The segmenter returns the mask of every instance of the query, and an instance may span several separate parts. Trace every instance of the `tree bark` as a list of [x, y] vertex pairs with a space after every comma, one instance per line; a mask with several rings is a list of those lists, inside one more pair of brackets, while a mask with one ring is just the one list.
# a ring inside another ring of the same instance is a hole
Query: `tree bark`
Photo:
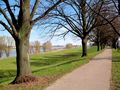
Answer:
[[112, 42], [112, 48], [117, 49], [117, 39], [113, 39]]
[[100, 30], [98, 28], [97, 33], [97, 51], [101, 50], [100, 49]]
[[16, 84], [21, 83], [33, 81], [35, 80], [35, 77], [32, 76], [31, 71], [29, 59], [29, 34], [28, 36], [21, 38], [15, 38], [16, 50], [16, 56], [17, 54], [16, 59], [17, 70], [16, 77], [13, 81], [12, 84]]
[[100, 43], [98, 41], [97, 47], [97, 51], [100, 51]]
[[97, 51], [100, 51], [100, 41], [98, 36], [97, 43]]
[[82, 57], [88, 56], [87, 55], [87, 38], [85, 37], [86, 38], [82, 38]]
[[27, 38], [27, 40], [25, 39], [23, 40], [18, 40], [16, 41], [16, 45], [17, 59], [16, 57], [17, 61], [16, 60], [17, 64], [17, 76], [23, 75], [22, 76], [26, 75], [30, 75], [31, 73], [29, 61], [29, 56], [28, 52], [29, 42]]

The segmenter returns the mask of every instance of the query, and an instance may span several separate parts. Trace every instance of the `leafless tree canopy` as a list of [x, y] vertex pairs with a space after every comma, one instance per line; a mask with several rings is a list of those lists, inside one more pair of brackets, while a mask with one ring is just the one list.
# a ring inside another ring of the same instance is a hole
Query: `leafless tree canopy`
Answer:
[[[15, 40], [16, 50], [16, 58], [17, 72], [15, 80], [11, 83], [20, 83], [24, 81], [27, 81], [36, 80], [35, 78], [31, 77], [31, 72], [29, 60], [29, 52], [28, 54], [29, 48], [29, 39], [31, 32], [32, 28], [36, 23], [41, 21], [46, 18], [47, 18], [47, 14], [53, 10], [58, 5], [64, 1], [65, 0], [52, 0], [52, 2], [49, 0], [1, 0], [0, 3], [0, 25], [4, 27], [3, 28], [9, 32], [14, 39]], [[25, 78], [26, 76], [28, 77], [27, 79]], [[34, 79], [31, 79], [32, 78]], [[24, 80], [25, 79], [27, 80]]]

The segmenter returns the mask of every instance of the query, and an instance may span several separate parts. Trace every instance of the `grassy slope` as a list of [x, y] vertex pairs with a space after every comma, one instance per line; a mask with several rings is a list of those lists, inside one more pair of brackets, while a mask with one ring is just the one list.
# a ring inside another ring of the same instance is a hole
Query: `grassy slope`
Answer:
[[111, 83], [112, 87], [112, 90], [120, 90], [120, 51], [114, 50], [113, 51], [113, 56], [112, 69], [112, 85]]
[[[66, 73], [67, 73], [78, 67], [83, 64], [87, 63], [89, 60], [90, 59], [97, 54], [96, 49], [95, 47], [91, 47], [93, 48], [89, 48], [88, 52], [88, 54], [89, 52], [88, 57], [84, 58], [81, 58], [81, 52], [80, 54], [81, 49], [80, 48], [76, 48], [67, 50], [57, 51], [52, 52], [42, 53], [39, 55], [32, 55], [31, 58], [31, 62], [33, 74], [39, 76], [46, 76], [52, 78], [50, 77], [54, 78], [53, 77], [55, 78], [51, 80], [53, 81]], [[1, 86], [7, 84], [13, 80], [15, 75], [15, 59], [13, 56], [12, 58], [8, 58], [0, 59], [0, 84]]]

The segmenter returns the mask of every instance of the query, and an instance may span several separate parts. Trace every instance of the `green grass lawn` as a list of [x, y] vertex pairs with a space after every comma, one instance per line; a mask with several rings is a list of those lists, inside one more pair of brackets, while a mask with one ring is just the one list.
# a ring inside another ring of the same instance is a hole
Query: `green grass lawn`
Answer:
[[[88, 50], [88, 56], [83, 58], [81, 56], [81, 50], [80, 48], [66, 49], [68, 50], [56, 51], [48, 52], [35, 55], [31, 55], [31, 61], [30, 59], [33, 75], [38, 76], [44, 77], [44, 76], [48, 78], [49, 79], [47, 83], [47, 85], [55, 80], [60, 77], [76, 68], [86, 63], [94, 56], [99, 52], [96, 52], [96, 47], [90, 47]], [[2, 88], [12, 81], [15, 77], [16, 72], [15, 57], [9, 57], [11, 58], [6, 58], [0, 59], [0, 90], [2, 90]], [[46, 84], [42, 84], [44, 85], [40, 85], [35, 87], [34, 86], [32, 90], [39, 90], [45, 86], [46, 86]], [[23, 89], [22, 90], [30, 90], [26, 88], [27, 89]], [[18, 87], [17, 89], [13, 89], [15, 90], [19, 90]], [[21, 88], [20, 89], [20, 90], [22, 89]]]
[[112, 90], [120, 90], [120, 51], [114, 50], [113, 51], [113, 55], [112, 68], [112, 81], [111, 86]]

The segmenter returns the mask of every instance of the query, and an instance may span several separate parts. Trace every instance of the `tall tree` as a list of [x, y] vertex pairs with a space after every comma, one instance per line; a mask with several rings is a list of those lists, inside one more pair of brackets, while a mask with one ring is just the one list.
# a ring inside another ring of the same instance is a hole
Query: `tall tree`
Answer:
[[[87, 44], [89, 33], [96, 27], [106, 23], [96, 23], [96, 18], [98, 15], [92, 12], [88, 6], [87, 4], [88, 2], [91, 7], [95, 7], [96, 6], [93, 2], [85, 0], [79, 0], [79, 2], [76, 0], [67, 0], [69, 1], [65, 1], [63, 5], [59, 5], [54, 11], [55, 12], [50, 13], [50, 16], [52, 16], [53, 22], [49, 24], [52, 25], [50, 24], [56, 25], [57, 29], [54, 30], [56, 30], [60, 28], [64, 28], [68, 31], [63, 34], [65, 35], [70, 32], [77, 36], [78, 37], [82, 40], [82, 57], [87, 56]], [[98, 10], [99, 12], [99, 7]]]
[[118, 37], [114, 31], [113, 31], [109, 25], [110, 24], [106, 25], [100, 27], [94, 28], [96, 29], [92, 31], [90, 40], [92, 41], [90, 42], [94, 42], [94, 45], [97, 45], [97, 51], [101, 50], [100, 49], [100, 46], [102, 50], [105, 46], [112, 46], [113, 44], [113, 39], [116, 45], [116, 40], [114, 39], [118, 39]]
[[[92, 41], [96, 43], [93, 44], [96, 44], [98, 48], [96, 49], [99, 51], [101, 45], [101, 49], [103, 46], [110, 44], [108, 43], [111, 43], [111, 39], [112, 39], [114, 35], [112, 34], [114, 33], [111, 29], [110, 24], [109, 26], [108, 22], [105, 21], [107, 20], [104, 20], [101, 16], [97, 16], [99, 17], [96, 17], [96, 21], [97, 23], [101, 23], [101, 20], [103, 20], [102, 24], [103, 23], [105, 23], [107, 24], [102, 26], [97, 27], [93, 30], [91, 34], [92, 34], [91, 37], [92, 37]], [[98, 13], [108, 20], [109, 20], [110, 23], [113, 23], [114, 21], [114, 26], [116, 27], [115, 23], [116, 25], [117, 23], [115, 21], [117, 18], [113, 13], [109, 11], [109, 9], [107, 5], [110, 3], [108, 2], [103, 2], [101, 3], [100, 3], [97, 5], [96, 6], [93, 10], [97, 13]], [[100, 10], [97, 10], [99, 6]]]
[[[117, 17], [118, 21], [120, 21], [119, 17], [120, 11], [120, 0], [98, 0], [97, 2], [99, 3], [97, 4], [101, 6], [101, 9], [105, 7], [106, 8], [106, 12], [110, 12], [109, 15], [110, 16], [114, 16], [113, 19], [116, 19]], [[119, 29], [115, 27], [113, 23], [111, 22], [109, 18], [103, 17], [105, 16], [100, 13], [102, 12], [99, 12], [95, 11], [88, 3], [89, 8], [93, 11], [92, 12], [98, 15], [108, 23], [116, 33], [120, 36], [120, 34]], [[102, 6], [103, 6], [103, 7], [102, 8]]]
[[[29, 52], [28, 54], [29, 48], [29, 39], [32, 27], [39, 21], [46, 17], [48, 13], [52, 10], [59, 4], [65, 0], [51, 0], [55, 2], [51, 4], [48, 4], [51, 2], [47, 0], [41, 0], [43, 1], [37, 0], [1, 0], [0, 3], [0, 17], [1, 15], [0, 23], [12, 36], [14, 38], [16, 47], [16, 58], [17, 72], [16, 77], [12, 83], [14, 84], [15, 83], [27, 82], [35, 80], [35, 77], [32, 77], [31, 72], [29, 60]], [[47, 7], [44, 9], [44, 11], [42, 7]], [[43, 3], [45, 4], [46, 2], [46, 6], [43, 5]], [[43, 10], [40, 12], [38, 11]], [[38, 8], [39, 6], [40, 10]], [[42, 5], [44, 6], [41, 6]]]

